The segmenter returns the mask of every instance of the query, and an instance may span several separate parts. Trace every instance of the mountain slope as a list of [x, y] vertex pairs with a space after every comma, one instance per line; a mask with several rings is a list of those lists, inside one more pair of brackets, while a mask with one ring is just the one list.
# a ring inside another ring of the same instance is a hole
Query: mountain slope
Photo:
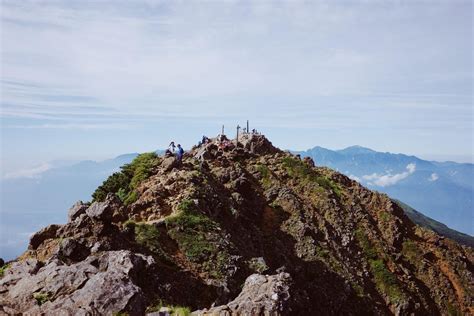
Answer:
[[[472, 222], [474, 201], [474, 165], [466, 163], [442, 162], [433, 162], [402, 154], [397, 154], [377, 152], [370, 149], [358, 146], [354, 146], [341, 150], [333, 150], [317, 147], [299, 153], [302, 157], [309, 156], [319, 165], [327, 166], [337, 170], [358, 181], [370, 188], [386, 193], [392, 197], [405, 202], [424, 214], [457, 230], [472, 235], [474, 234], [474, 227]], [[436, 199], [426, 197], [436, 195]]]
[[413, 224], [400, 207], [387, 196], [370, 190], [336, 171], [323, 167], [314, 167], [309, 159], [303, 161], [274, 147], [262, 135], [242, 135], [241, 146], [223, 147], [215, 140], [186, 154], [181, 165], [172, 157], [161, 158], [151, 154], [141, 155], [119, 173], [109, 178], [96, 192], [94, 203], [78, 203], [70, 210], [68, 224], [52, 225], [33, 235], [27, 253], [6, 268], [0, 283], [0, 305], [6, 313], [82, 313], [143, 315], [146, 311], [155, 311], [163, 305], [182, 305], [201, 310], [198, 314], [245, 314], [304, 315], [309, 313], [365, 315], [473, 313], [473, 250]]
[[412, 208], [408, 205], [398, 200], [394, 200], [404, 211], [407, 216], [416, 224], [422, 227], [427, 228], [441, 235], [456, 241], [461, 244], [474, 248], [474, 237], [459, 232], [451, 229], [445, 225], [426, 216]]

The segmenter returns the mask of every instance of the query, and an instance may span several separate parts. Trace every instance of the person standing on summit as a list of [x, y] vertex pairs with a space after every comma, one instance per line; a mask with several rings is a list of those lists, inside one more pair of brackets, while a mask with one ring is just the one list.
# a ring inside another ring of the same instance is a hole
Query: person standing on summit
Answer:
[[173, 153], [175, 152], [175, 148], [176, 148], [174, 141], [171, 141], [171, 142], [168, 147], [168, 151], [169, 150]]
[[176, 151], [177, 159], [178, 163], [181, 163], [182, 162], [183, 154], [184, 156], [184, 151], [180, 144], [178, 144], [177, 147], [177, 153]]

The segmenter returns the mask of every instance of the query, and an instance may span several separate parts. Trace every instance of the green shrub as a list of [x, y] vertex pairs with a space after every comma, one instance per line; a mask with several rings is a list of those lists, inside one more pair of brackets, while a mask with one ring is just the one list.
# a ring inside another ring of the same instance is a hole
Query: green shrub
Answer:
[[35, 292], [37, 293], [33, 293], [33, 298], [36, 300], [37, 304], [41, 306], [42, 305], [48, 301], [50, 300], [49, 293], [41, 292]]
[[159, 241], [160, 234], [156, 226], [142, 223], [134, 225], [135, 229], [135, 239], [137, 243], [148, 248], [153, 252], [161, 250], [160, 246]]
[[136, 190], [140, 184], [142, 182], [151, 176], [154, 167], [159, 164], [160, 159], [153, 151], [152, 153], [146, 153], [138, 155], [130, 164], [126, 164], [121, 167], [121, 171], [115, 173], [108, 177], [95, 191], [92, 195], [93, 201], [104, 201], [108, 193], [114, 193], [127, 205], [128, 205], [136, 201], [138, 197]]
[[376, 249], [372, 244], [365, 234], [363, 228], [358, 228], [355, 233], [356, 238], [359, 244], [362, 249], [365, 256], [368, 260], [371, 272], [374, 278], [375, 283], [378, 290], [384, 293], [389, 297], [391, 301], [398, 302], [404, 297], [399, 285], [397, 278], [389, 271], [384, 262], [384, 261], [378, 258], [378, 253]]
[[266, 165], [260, 164], [258, 164], [256, 168], [259, 173], [261, 174], [262, 178], [262, 183], [264, 187], [269, 187], [271, 184], [271, 174], [269, 169]]
[[187, 316], [191, 314], [191, 312], [190, 308], [181, 306], [177, 306], [169, 305], [165, 303], [161, 300], [159, 300], [157, 304], [148, 307], [146, 311], [147, 313], [151, 313], [160, 311], [163, 307], [165, 307], [169, 309], [172, 316]]
[[222, 237], [218, 229], [218, 224], [205, 215], [200, 213], [196, 208], [193, 202], [189, 200], [185, 200], [180, 203], [179, 208], [180, 212], [176, 215], [166, 219], [166, 223], [170, 237], [178, 243], [180, 249], [191, 262], [197, 263], [201, 264], [205, 271], [209, 272], [210, 276], [221, 279], [223, 270], [230, 258], [229, 254], [225, 251], [221, 251], [218, 245]]
[[363, 229], [364, 228], [358, 228], [355, 233], [356, 238], [360, 246], [361, 247], [366, 258], [371, 259], [377, 259], [378, 255], [376, 250], [372, 245], [368, 239]]
[[0, 268], [0, 277], [1, 279], [4, 275], [7, 269], [9, 268], [10, 264], [5, 264], [1, 267]]
[[174, 316], [188, 316], [191, 314], [191, 310], [187, 307], [177, 306], [173, 306], [171, 309], [171, 315]]
[[390, 216], [391, 217], [389, 213], [385, 211], [380, 211], [379, 214], [379, 216], [382, 221], [382, 222], [386, 223], [390, 220]]
[[93, 201], [104, 201], [108, 193], [116, 193], [122, 190], [122, 194], [128, 194], [128, 188], [130, 181], [130, 177], [122, 171], [121, 172], [117, 172], [108, 177], [103, 183], [103, 184], [98, 187], [92, 195]]
[[402, 254], [406, 257], [407, 257], [409, 261], [413, 263], [417, 263], [421, 259], [422, 255], [416, 243], [410, 240], [408, 240], [403, 242]]
[[394, 275], [387, 268], [382, 260], [378, 259], [379, 260], [369, 260], [371, 271], [374, 277], [377, 288], [388, 295], [390, 299], [394, 302], [398, 302], [403, 297], [403, 293], [401, 291], [399, 287], [398, 281]]

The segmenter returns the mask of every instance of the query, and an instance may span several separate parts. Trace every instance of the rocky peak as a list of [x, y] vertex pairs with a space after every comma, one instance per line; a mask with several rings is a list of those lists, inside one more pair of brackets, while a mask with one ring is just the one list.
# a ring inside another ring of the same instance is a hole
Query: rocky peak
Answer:
[[370, 190], [339, 173], [275, 148], [263, 135], [242, 134], [237, 142], [218, 137], [187, 152], [180, 163], [174, 156], [160, 157], [153, 153], [143, 154], [111, 176], [95, 191], [92, 203], [77, 202], [69, 211], [69, 223], [48, 226], [32, 236], [29, 248], [21, 257], [2, 268], [3, 276], [0, 280], [0, 313], [13, 314], [104, 314], [123, 313], [138, 315], [165, 310], [197, 310], [198, 314], [215, 314], [296, 315], [315, 310], [325, 314], [426, 314], [473, 313], [473, 250], [413, 224], [389, 197]]

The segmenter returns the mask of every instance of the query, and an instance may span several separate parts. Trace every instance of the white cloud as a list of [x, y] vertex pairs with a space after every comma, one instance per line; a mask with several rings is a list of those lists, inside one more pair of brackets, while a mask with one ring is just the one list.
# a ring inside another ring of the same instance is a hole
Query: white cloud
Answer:
[[406, 178], [412, 174], [416, 171], [416, 164], [412, 163], [411, 163], [406, 166], [407, 171], [393, 175], [389, 173], [384, 175], [380, 175], [376, 173], [371, 174], [362, 176], [363, 180], [370, 181], [367, 183], [372, 185], [372, 184], [383, 187], [389, 186], [393, 185]]
[[358, 182], [361, 182], [361, 178], [360, 178], [356, 176], [351, 174], [351, 175], [348, 176], [349, 178]]
[[43, 173], [52, 168], [52, 165], [48, 163], [43, 163], [43, 164], [36, 166], [32, 168], [24, 169], [12, 172], [5, 174], [4, 179], [12, 179], [25, 178], [29, 178], [33, 179], [36, 178], [40, 178], [42, 174]]
[[429, 176], [428, 181], [433, 182], [438, 180], [439, 178], [438, 174], [434, 173], [432, 173], [430, 177]]

